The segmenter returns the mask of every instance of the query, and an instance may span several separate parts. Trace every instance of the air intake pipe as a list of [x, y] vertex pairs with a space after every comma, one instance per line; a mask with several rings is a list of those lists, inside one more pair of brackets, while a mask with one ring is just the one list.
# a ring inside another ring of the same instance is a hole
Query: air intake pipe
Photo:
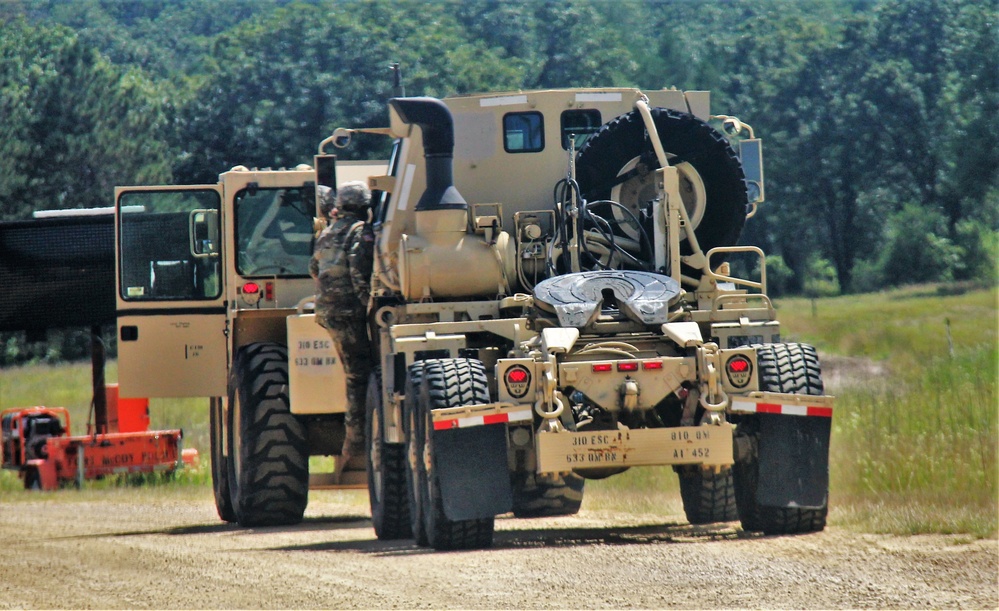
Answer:
[[422, 130], [426, 172], [426, 189], [415, 207], [415, 211], [450, 209], [458, 209], [467, 210], [467, 203], [453, 184], [453, 164], [454, 132], [452, 115], [446, 105], [438, 99], [426, 97], [413, 97], [411, 98], [392, 98], [389, 103], [403, 122], [418, 125]]

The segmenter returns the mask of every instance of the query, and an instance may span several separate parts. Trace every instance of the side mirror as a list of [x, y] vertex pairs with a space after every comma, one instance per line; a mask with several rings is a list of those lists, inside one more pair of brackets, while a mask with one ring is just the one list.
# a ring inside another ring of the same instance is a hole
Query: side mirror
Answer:
[[762, 155], [762, 140], [753, 138], [739, 141], [739, 153], [748, 186], [749, 203], [755, 205], [765, 201], [764, 178]]
[[190, 252], [195, 258], [215, 258], [219, 256], [218, 247], [219, 243], [218, 218], [218, 211], [210, 209], [197, 209], [191, 211], [189, 216]]
[[314, 155], [314, 165], [316, 173], [316, 184], [328, 187], [335, 191], [337, 186], [336, 175], [336, 155]]

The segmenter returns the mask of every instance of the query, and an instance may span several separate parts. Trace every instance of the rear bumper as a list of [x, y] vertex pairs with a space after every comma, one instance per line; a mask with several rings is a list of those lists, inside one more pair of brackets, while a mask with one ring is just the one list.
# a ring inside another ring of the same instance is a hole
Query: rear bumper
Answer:
[[733, 425], [725, 423], [715, 426], [682, 427], [615, 431], [559, 432], [542, 432], [537, 434], [538, 471], [542, 473], [562, 472], [583, 468], [592, 468], [697, 464], [709, 466], [731, 466], [733, 462]]

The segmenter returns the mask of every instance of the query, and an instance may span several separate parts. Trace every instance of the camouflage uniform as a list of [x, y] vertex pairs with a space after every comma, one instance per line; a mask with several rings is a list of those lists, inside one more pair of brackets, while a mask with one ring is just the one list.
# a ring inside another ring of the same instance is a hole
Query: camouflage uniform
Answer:
[[343, 452], [350, 457], [361, 457], [364, 452], [364, 434], [366, 390], [368, 379], [374, 365], [372, 346], [367, 334], [367, 305], [370, 293], [370, 277], [372, 272], [374, 239], [370, 226], [366, 221], [370, 195], [364, 183], [357, 182], [341, 185], [336, 202], [336, 220], [320, 234], [316, 242], [313, 257], [310, 263], [310, 272], [317, 281], [318, 294], [315, 305], [316, 321], [328, 330], [340, 357], [345, 371], [347, 392], [346, 435]]

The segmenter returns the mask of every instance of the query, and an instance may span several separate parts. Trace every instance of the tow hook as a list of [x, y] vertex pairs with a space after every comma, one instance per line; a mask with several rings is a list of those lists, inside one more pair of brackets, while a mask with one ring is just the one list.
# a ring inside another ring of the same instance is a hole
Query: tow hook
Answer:
[[704, 374], [699, 401], [702, 407], [710, 414], [712, 424], [722, 421], [720, 414], [729, 406], [729, 398], [722, 388], [720, 382], [720, 357], [717, 344], [710, 342], [698, 347], [698, 359], [701, 370]]
[[638, 406], [638, 401], [640, 390], [636, 381], [629, 377], [620, 385], [619, 392], [621, 400], [621, 405], [624, 410], [631, 411], [635, 410]]
[[[565, 429], [559, 420], [565, 410], [565, 404], [560, 397], [552, 370], [551, 362], [546, 361], [543, 366], [543, 372], [540, 378], [541, 394], [535, 404], [535, 412], [543, 419], [539, 430], [543, 432], [559, 432]], [[550, 401], [545, 401], [546, 397]]]

